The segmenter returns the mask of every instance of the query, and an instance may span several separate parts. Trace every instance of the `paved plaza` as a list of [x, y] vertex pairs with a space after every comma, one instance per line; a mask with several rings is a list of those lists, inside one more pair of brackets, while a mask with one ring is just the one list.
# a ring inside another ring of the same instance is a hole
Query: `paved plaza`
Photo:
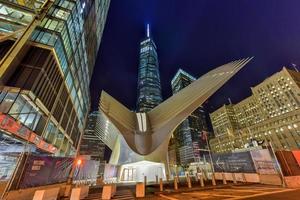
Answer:
[[[159, 188], [147, 187], [147, 193], [145, 198], [135, 198], [135, 186], [124, 186], [118, 187], [116, 195], [111, 199], [128, 200], [138, 199], [143, 200], [194, 200], [198, 199], [205, 200], [236, 200], [240, 199], [255, 200], [298, 200], [300, 195], [300, 189], [285, 188], [278, 186], [263, 185], [257, 184], [248, 184], [244, 185], [220, 185], [216, 187], [208, 186], [204, 188], [194, 187], [191, 189], [184, 187], [177, 191], [167, 189], [163, 192], [159, 192]], [[99, 189], [97, 189], [92, 191], [92, 193], [85, 200], [100, 200], [101, 194]]]
[[181, 200], [181, 199], [188, 200], [201, 199], [210, 200], [222, 200], [224, 199], [229, 200], [248, 199], [263, 200], [267, 199], [278, 200], [284, 199], [287, 200], [298, 200], [300, 193], [300, 189], [290, 189], [286, 188], [269, 186], [261, 185], [248, 185], [246, 186], [231, 186], [228, 188], [219, 188], [201, 191], [185, 192], [174, 194], [160, 194], [158, 198], [152, 198], [154, 199], [158, 199]]

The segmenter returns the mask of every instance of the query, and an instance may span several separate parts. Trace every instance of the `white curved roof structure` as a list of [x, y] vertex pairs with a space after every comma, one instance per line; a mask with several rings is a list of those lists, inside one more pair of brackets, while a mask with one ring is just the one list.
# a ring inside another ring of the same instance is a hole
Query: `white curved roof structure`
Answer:
[[[108, 125], [104, 124], [100, 125], [103, 127], [110, 126], [113, 133], [109, 133], [102, 128], [102, 133], [106, 136], [100, 136], [106, 138], [107, 144], [113, 151], [113, 157], [116, 157], [117, 146], [113, 141], [118, 139], [117, 135], [123, 136], [129, 148], [138, 155], [142, 156], [144, 160], [161, 161], [165, 158], [167, 151], [169, 139], [174, 129], [196, 109], [202, 104], [225, 83], [239, 71], [243, 67], [253, 58], [244, 58], [221, 66], [205, 74], [188, 86], [178, 92], [147, 113], [136, 113], [131, 111], [104, 91], [102, 91], [99, 107], [99, 110], [104, 113], [103, 118], [108, 121]], [[120, 143], [120, 137], [119, 141], [115, 143]]]

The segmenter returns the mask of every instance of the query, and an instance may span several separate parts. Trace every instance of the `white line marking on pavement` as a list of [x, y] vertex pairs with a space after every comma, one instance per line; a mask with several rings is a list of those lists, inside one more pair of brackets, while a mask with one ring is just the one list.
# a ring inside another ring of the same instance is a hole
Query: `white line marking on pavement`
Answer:
[[280, 191], [266, 192], [261, 193], [250, 195], [242, 196], [238, 197], [230, 198], [230, 200], [236, 200], [248, 198], [252, 197], [263, 196], [271, 194], [281, 193], [291, 191], [297, 190], [295, 189], [285, 189]]
[[171, 200], [179, 200], [179, 199], [171, 197], [165, 196], [167, 195], [159, 194], [160, 197]]

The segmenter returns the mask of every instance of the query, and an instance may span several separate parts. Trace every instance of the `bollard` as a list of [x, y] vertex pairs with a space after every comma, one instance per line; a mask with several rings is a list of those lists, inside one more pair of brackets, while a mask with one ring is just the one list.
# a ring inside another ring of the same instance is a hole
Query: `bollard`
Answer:
[[186, 180], [188, 183], [189, 174], [186, 174]]
[[42, 190], [36, 190], [33, 197], [33, 200], [42, 200], [53, 199], [57, 199], [59, 195], [60, 188], [58, 187], [56, 188], [50, 188]]
[[143, 182], [138, 182], [136, 185], [136, 196], [137, 198], [141, 197], [145, 197], [145, 186]]
[[243, 182], [245, 182], [246, 184], [247, 181], [244, 173], [242, 173]]
[[227, 183], [227, 181], [224, 173], [222, 173], [223, 184], [226, 185]]
[[78, 200], [83, 199], [88, 196], [89, 192], [89, 186], [86, 186], [85, 185], [75, 188], [72, 189], [70, 200]]
[[203, 177], [204, 181], [208, 181], [208, 175], [207, 174], [203, 172]]
[[67, 184], [65, 189], [64, 196], [65, 197], [70, 197], [72, 189], [72, 185], [68, 184]]
[[178, 182], [177, 177], [174, 177], [174, 190], [178, 190]]
[[116, 191], [116, 184], [107, 184], [103, 186], [102, 193], [102, 199], [105, 200], [109, 200], [115, 195]]
[[232, 173], [233, 183], [236, 184], [237, 184], [237, 180], [236, 179], [235, 173]]
[[216, 182], [215, 177], [213, 172], [212, 177], [212, 185], [215, 186], [216, 186]]
[[159, 182], [158, 179], [158, 175], [156, 175], [156, 184], [160, 183]]
[[187, 178], [188, 188], [192, 188], [191, 180], [189, 176], [187, 176]]
[[201, 187], [204, 187], [204, 183], [203, 176], [204, 175], [200, 174], [200, 183]]
[[144, 184], [146, 187], [147, 183], [147, 176], [144, 176]]
[[163, 190], [163, 183], [162, 178], [159, 179], [160, 183], [160, 192], [164, 191]]

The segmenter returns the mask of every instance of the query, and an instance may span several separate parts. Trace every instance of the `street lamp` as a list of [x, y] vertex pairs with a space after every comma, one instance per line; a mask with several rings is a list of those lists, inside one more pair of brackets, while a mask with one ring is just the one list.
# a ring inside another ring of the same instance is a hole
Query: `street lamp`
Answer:
[[76, 164], [78, 166], [80, 166], [82, 164], [82, 160], [81, 159], [77, 159]]

